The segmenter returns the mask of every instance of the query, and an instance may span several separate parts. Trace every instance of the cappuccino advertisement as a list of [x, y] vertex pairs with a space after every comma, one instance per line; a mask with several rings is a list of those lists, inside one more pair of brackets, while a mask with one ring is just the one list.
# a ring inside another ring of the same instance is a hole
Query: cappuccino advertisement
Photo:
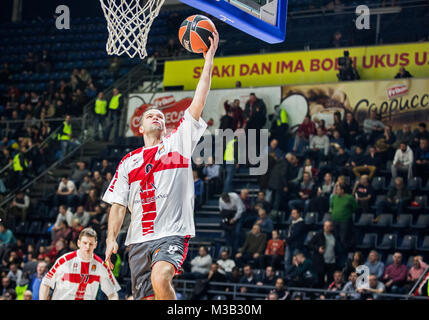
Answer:
[[[139, 121], [145, 110], [150, 106], [157, 106], [165, 115], [167, 134], [176, 128], [186, 109], [190, 106], [195, 92], [193, 91], [179, 91], [175, 92], [149, 93], [140, 94], [138, 93], [128, 95], [127, 125], [126, 136], [140, 136], [139, 129]], [[274, 113], [274, 106], [279, 104], [281, 100], [281, 87], [244, 88], [223, 90], [211, 90], [207, 98], [206, 104], [203, 111], [202, 117], [208, 125], [208, 133], [214, 134], [216, 129], [220, 126], [220, 119], [225, 113], [224, 104], [227, 100], [230, 105], [235, 100], [239, 100], [239, 105], [244, 111], [247, 100], [248, 101], [250, 93], [254, 93], [258, 98], [263, 100], [267, 109], [267, 115]], [[269, 122], [267, 121], [265, 127], [269, 128]]]
[[404, 122], [415, 128], [418, 123], [429, 119], [429, 79], [409, 79], [403, 79], [380, 81], [364, 81], [346, 82], [326, 84], [290, 86], [286, 85], [282, 87], [282, 101], [281, 106], [288, 112], [290, 127], [295, 128], [302, 122], [306, 114], [310, 115], [313, 121], [324, 120], [327, 126], [333, 123], [333, 114], [338, 111], [343, 115], [347, 112], [352, 112], [358, 122], [362, 123], [372, 110], [380, 114], [384, 123], [392, 125], [393, 130], [399, 129]]

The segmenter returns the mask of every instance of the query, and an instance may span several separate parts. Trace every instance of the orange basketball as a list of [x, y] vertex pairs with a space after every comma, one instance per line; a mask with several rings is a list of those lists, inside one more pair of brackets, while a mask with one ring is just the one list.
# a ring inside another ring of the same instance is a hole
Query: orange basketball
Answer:
[[195, 53], [202, 53], [207, 51], [210, 46], [210, 42], [209, 37], [212, 36], [212, 33], [215, 29], [213, 22], [208, 18], [202, 15], [194, 15], [185, 19], [181, 25], [179, 29], [179, 40], [183, 47], [189, 51]]

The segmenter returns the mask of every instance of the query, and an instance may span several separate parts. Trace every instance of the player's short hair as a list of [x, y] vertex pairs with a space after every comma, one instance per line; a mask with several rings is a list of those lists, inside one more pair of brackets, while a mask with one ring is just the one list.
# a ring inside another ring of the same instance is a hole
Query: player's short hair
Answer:
[[139, 124], [141, 124], [143, 119], [144, 119], [145, 114], [150, 111], [155, 110], [159, 111], [159, 112], [163, 113], [161, 109], [160, 109], [156, 106], [149, 106], [143, 113], [139, 121]]
[[95, 230], [89, 227], [84, 229], [80, 232], [78, 240], [79, 239], [80, 241], [83, 236], [94, 238], [96, 242], [97, 240], [97, 234]]

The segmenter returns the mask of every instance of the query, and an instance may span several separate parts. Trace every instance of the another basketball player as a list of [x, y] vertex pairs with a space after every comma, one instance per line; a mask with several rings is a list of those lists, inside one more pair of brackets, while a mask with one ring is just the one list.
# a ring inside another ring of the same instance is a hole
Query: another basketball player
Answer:
[[118, 292], [121, 288], [117, 282], [111, 271], [106, 265], [101, 258], [94, 254], [94, 250], [97, 245], [97, 233], [91, 228], [85, 228], [80, 232], [77, 245], [79, 249], [73, 252], [64, 255], [57, 259], [54, 265], [44, 277], [40, 286], [39, 295], [39, 300], [48, 300], [50, 288], [54, 289], [51, 300], [95, 300], [100, 285], [102, 290], [110, 300], [118, 300]]
[[191, 164], [192, 153], [204, 132], [207, 126], [201, 116], [210, 88], [214, 56], [218, 46], [219, 37], [216, 30], [210, 40], [210, 49], [204, 53], [205, 64], [191, 104], [184, 114], [178, 127], [170, 134], [165, 136], [165, 118], [163, 113], [155, 108], [147, 109], [142, 116], [139, 130], [144, 139], [144, 146], [129, 153], [122, 159], [112, 180], [103, 198], [105, 202], [112, 204], [108, 222], [108, 234], [106, 242], [106, 261], [110, 263], [110, 256], [118, 250], [117, 238], [128, 206], [131, 214], [131, 220], [125, 244], [130, 246], [129, 261], [131, 272], [133, 296], [135, 300], [145, 299], [172, 300], [177, 298], [171, 283], [174, 275], [180, 273], [181, 265], [186, 257], [189, 239], [195, 235], [195, 229], [193, 216], [194, 194], [194, 185]]

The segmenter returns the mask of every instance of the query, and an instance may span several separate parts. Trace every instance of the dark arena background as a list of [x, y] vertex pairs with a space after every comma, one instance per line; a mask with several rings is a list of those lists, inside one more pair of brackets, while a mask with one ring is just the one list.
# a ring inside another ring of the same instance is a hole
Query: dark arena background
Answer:
[[[81, 229], [90, 226], [98, 232], [98, 244], [95, 253], [104, 259], [109, 206], [101, 200], [123, 156], [144, 144], [138, 130], [138, 120], [147, 106], [156, 105], [165, 112], [167, 131], [174, 129], [191, 101], [203, 66], [203, 56], [187, 52], [178, 41], [178, 29], [184, 18], [201, 13], [212, 19], [221, 37], [214, 62], [212, 86], [203, 114], [208, 126], [204, 138], [215, 138], [217, 128], [247, 133], [248, 129], [269, 130], [268, 148], [258, 152], [268, 160], [267, 173], [258, 176], [250, 174], [251, 163], [229, 164], [231, 144], [226, 144], [225, 154], [211, 162], [198, 156], [193, 159], [195, 190], [195, 237], [191, 239], [182, 274], [173, 279], [177, 297], [181, 300], [404, 300], [428, 299], [429, 228], [429, 43], [429, 2], [424, 0], [288, 0], [286, 34], [284, 42], [269, 44], [181, 1], [166, 1], [152, 24], [147, 41], [145, 58], [106, 54], [107, 24], [99, 1], [2, 0], [0, 28], [0, 292], [1, 300], [37, 300], [41, 278], [62, 254], [77, 249], [77, 238]], [[112, 258], [114, 265], [113, 273], [121, 286], [120, 300], [132, 299], [128, 249], [124, 244], [130, 217], [128, 213], [118, 238], [119, 250]], [[250, 1], [258, 8], [270, 1]], [[37, 271], [41, 261], [46, 262], [46, 271]], [[100, 289], [97, 300], [107, 299]], [[121, 99], [111, 99], [117, 89]]]

